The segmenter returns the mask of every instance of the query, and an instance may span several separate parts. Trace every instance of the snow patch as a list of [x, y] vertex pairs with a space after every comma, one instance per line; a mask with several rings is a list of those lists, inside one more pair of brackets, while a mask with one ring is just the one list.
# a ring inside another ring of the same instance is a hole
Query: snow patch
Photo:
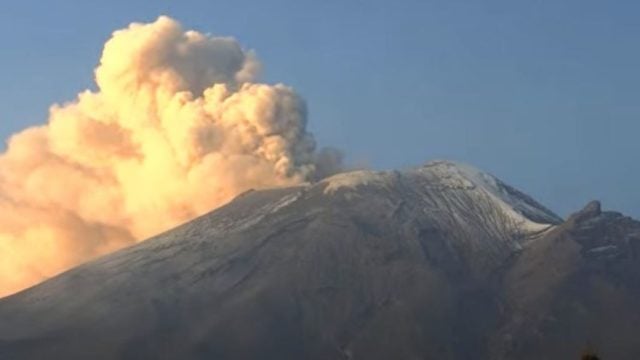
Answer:
[[618, 246], [614, 245], [605, 245], [607, 246], [602, 246], [590, 249], [589, 251], [588, 249], [588, 253], [595, 253], [593, 254], [602, 253], [608, 253], [617, 252], [618, 250]]
[[270, 205], [270, 208], [268, 209], [268, 213], [274, 213], [287, 206], [291, 204], [300, 198], [302, 193], [301, 191], [285, 196], [276, 202]]
[[325, 179], [320, 182], [322, 184], [327, 184], [324, 190], [324, 194], [333, 194], [338, 190], [343, 188], [350, 189], [355, 189], [359, 186], [366, 185], [371, 185], [388, 186], [391, 182], [391, 178], [387, 173], [362, 170], [356, 171], [338, 174]]
[[[482, 192], [491, 197], [502, 211], [506, 215], [521, 229], [532, 232], [546, 230], [554, 224], [562, 220], [527, 196], [503, 183], [495, 177], [468, 165], [449, 161], [433, 161], [421, 168], [422, 173], [427, 172], [435, 176], [441, 185], [451, 188], [465, 189]], [[544, 220], [541, 222], [532, 220], [532, 218]]]

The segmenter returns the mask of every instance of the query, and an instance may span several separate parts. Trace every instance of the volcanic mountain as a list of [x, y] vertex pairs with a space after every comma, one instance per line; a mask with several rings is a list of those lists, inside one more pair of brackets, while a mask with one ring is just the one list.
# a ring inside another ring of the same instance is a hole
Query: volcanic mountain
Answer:
[[311, 185], [246, 192], [223, 207], [154, 238], [80, 266], [25, 291], [0, 300], [0, 359], [577, 359], [586, 347], [594, 348], [605, 359], [640, 359], [640, 223], [619, 213], [603, 211], [595, 201], [565, 221], [528, 196], [492, 176], [465, 165], [438, 160], [409, 170], [380, 172], [358, 171], [340, 174]]

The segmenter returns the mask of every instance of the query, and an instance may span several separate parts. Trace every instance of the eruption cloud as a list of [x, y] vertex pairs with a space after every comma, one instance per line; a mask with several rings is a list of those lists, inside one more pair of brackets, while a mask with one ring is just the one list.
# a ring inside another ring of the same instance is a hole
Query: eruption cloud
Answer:
[[232, 38], [212, 36], [182, 29], [179, 23], [169, 17], [161, 17], [149, 24], [132, 23], [127, 29], [116, 31], [106, 43], [95, 75], [98, 90], [81, 92], [75, 101], [51, 107], [48, 124], [22, 130], [10, 138], [6, 152], [0, 155], [0, 296], [16, 292], [84, 261], [134, 243], [220, 206], [247, 189], [290, 185], [316, 180], [339, 170], [341, 165], [341, 153], [330, 149], [317, 151], [313, 136], [306, 131], [306, 110], [304, 101], [288, 86], [257, 83], [260, 65], [253, 53], [245, 50]]

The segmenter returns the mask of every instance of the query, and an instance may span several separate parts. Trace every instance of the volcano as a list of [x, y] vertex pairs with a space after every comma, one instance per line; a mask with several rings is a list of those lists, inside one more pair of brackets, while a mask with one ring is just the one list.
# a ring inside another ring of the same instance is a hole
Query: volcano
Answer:
[[248, 191], [219, 209], [136, 245], [91, 261], [24, 291], [0, 300], [0, 359], [576, 359], [588, 347], [607, 359], [640, 359], [640, 223], [617, 212], [603, 211], [596, 201], [564, 220], [525, 194], [489, 174], [456, 162], [437, 161], [403, 171], [358, 171], [339, 174], [316, 183], [286, 188]]

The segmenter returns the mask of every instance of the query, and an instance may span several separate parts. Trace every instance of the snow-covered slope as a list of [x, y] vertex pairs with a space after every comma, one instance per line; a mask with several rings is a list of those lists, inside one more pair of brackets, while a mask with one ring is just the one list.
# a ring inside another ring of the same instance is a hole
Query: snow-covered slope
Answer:
[[494, 176], [468, 165], [451, 161], [439, 161], [431, 161], [425, 165], [402, 172], [391, 172], [357, 171], [338, 174], [324, 180], [320, 184], [326, 184], [325, 194], [332, 194], [341, 189], [354, 191], [360, 186], [376, 186], [380, 188], [391, 188], [402, 177], [419, 182], [420, 191], [425, 193], [430, 192], [434, 193], [441, 192], [451, 199], [457, 197], [456, 192], [462, 192], [471, 197], [468, 201], [489, 201], [524, 232], [535, 232], [547, 229], [553, 225], [561, 223], [562, 219], [527, 195], [502, 182]]
[[562, 222], [561, 218], [525, 194], [506, 184], [492, 175], [465, 164], [448, 161], [434, 161], [417, 170], [435, 182], [452, 186], [462, 186], [470, 191], [481, 192], [492, 197], [498, 206], [517, 223], [527, 229], [534, 230], [544, 229], [551, 225]]

